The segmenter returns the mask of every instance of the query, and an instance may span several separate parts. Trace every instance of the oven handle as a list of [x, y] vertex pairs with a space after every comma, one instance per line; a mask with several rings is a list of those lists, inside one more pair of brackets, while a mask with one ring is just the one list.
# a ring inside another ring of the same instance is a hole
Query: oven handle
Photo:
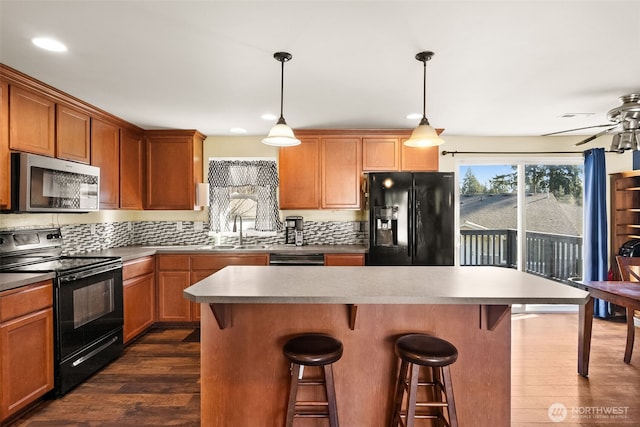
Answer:
[[60, 276], [58, 279], [60, 283], [65, 283], [70, 282], [109, 271], [121, 269], [122, 265], [119, 263], [116, 264], [93, 268], [89, 270], [84, 271], [73, 274], [65, 275]]
[[108, 347], [114, 343], [119, 340], [118, 336], [113, 336], [110, 340], [99, 347], [93, 350], [89, 353], [79, 358], [72, 363], [72, 366], [75, 367], [85, 362]]

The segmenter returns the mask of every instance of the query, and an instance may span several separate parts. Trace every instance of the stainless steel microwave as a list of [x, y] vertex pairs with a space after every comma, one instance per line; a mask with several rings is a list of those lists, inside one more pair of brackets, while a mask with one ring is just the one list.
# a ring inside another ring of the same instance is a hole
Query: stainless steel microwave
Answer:
[[18, 212], [82, 212], [97, 211], [99, 207], [99, 192], [100, 168], [93, 166], [49, 157], [26, 153], [11, 153], [11, 170], [11, 211]]

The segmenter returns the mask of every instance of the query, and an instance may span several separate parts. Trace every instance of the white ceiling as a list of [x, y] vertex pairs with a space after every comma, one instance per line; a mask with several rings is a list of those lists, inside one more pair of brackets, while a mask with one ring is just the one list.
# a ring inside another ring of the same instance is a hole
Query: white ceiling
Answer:
[[[430, 50], [436, 54], [427, 65], [427, 116], [434, 127], [445, 128], [445, 135], [528, 136], [607, 122], [605, 112], [619, 105], [618, 96], [640, 91], [640, 1], [323, 1], [116, 1], [0, 0], [0, 61], [146, 129], [167, 128], [195, 128], [208, 135], [229, 135], [232, 127], [246, 128], [249, 135], [265, 135], [274, 122], [259, 118], [265, 112], [279, 113], [280, 65], [273, 57], [274, 51], [289, 51], [294, 58], [285, 65], [284, 115], [292, 128], [412, 128], [419, 120], [407, 120], [405, 115], [422, 110], [422, 63], [413, 58], [419, 51]], [[40, 50], [29, 42], [35, 36], [53, 36], [68, 45], [68, 53], [57, 54]], [[589, 117], [561, 118], [564, 113], [594, 113]], [[589, 135], [598, 131], [588, 130], [579, 133]]]

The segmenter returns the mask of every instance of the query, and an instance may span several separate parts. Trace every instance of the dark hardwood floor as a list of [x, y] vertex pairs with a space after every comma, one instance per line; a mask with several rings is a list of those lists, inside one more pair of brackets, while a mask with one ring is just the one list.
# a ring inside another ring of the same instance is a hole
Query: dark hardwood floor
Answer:
[[[512, 315], [512, 426], [611, 426], [640, 425], [640, 347], [637, 342], [631, 365], [624, 364], [623, 357], [626, 333], [624, 324], [594, 320], [589, 380], [577, 375], [577, 334], [578, 322], [576, 314]], [[45, 401], [11, 425], [17, 427], [199, 426], [200, 395], [199, 390], [199, 343], [192, 340], [193, 329], [154, 329], [126, 349], [121, 358], [61, 399]], [[567, 417], [560, 423], [553, 422], [549, 416], [549, 407], [553, 404], [563, 404], [567, 411]], [[601, 413], [612, 409], [626, 412], [614, 418]], [[465, 379], [454, 379], [454, 387], [459, 385]]]
[[194, 427], [200, 425], [200, 387], [199, 378], [200, 360], [199, 355], [200, 343], [192, 339], [194, 329], [153, 329], [124, 350], [123, 356], [60, 399], [44, 401], [36, 408], [11, 425], [17, 427], [76, 427], [173, 426]]

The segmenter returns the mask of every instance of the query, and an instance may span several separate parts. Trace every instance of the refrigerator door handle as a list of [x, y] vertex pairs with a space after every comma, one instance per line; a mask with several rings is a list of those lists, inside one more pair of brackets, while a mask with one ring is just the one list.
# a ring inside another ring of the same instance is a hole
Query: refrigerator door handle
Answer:
[[408, 217], [408, 246], [407, 244], [408, 252], [408, 256], [413, 258], [414, 246], [414, 225], [413, 221], [415, 216], [413, 210], [414, 196], [412, 187], [408, 191], [408, 207], [407, 211]]

